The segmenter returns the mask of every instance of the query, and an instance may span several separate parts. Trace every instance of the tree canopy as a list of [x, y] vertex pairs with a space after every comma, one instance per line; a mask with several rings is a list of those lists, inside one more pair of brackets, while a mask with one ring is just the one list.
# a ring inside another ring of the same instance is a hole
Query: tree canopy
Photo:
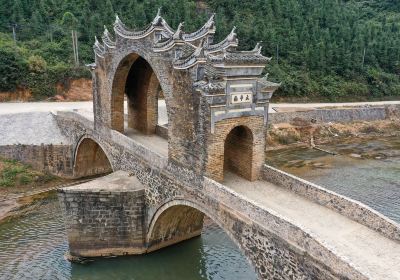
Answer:
[[[27, 83], [20, 75], [19, 67], [30, 73], [29, 63], [40, 61], [45, 70], [40, 75], [47, 75], [51, 69], [65, 77], [76, 75], [73, 65], [74, 58], [70, 40], [70, 29], [77, 29], [81, 64], [92, 62], [94, 36], [102, 34], [104, 24], [111, 32], [116, 12], [126, 24], [133, 28], [140, 28], [151, 22], [159, 6], [163, 8], [163, 16], [175, 29], [181, 20], [185, 22], [185, 31], [190, 32], [202, 26], [212, 12], [216, 12], [217, 29], [216, 40], [223, 39], [236, 25], [241, 49], [252, 49], [257, 41], [262, 41], [264, 55], [273, 57], [267, 68], [271, 79], [282, 82], [282, 86], [275, 96], [334, 100], [349, 99], [400, 98], [400, 1], [390, 0], [230, 0], [208, 0], [204, 1], [182, 0], [110, 0], [103, 1], [89, 0], [0, 0], [0, 73], [3, 77], [0, 82], [0, 90], [8, 90]], [[11, 47], [13, 25], [16, 31], [18, 48]], [[86, 75], [84, 69], [78, 73]]]

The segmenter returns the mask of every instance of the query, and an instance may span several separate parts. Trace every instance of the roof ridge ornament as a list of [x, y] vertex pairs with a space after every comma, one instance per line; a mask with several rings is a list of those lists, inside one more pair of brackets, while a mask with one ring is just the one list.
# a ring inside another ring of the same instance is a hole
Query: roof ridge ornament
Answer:
[[261, 54], [262, 47], [261, 42], [262, 44], [262, 41], [258, 41], [256, 45], [253, 50], [253, 52], [258, 53], [256, 54]]
[[94, 46], [95, 46], [100, 49], [102, 50], [104, 48], [98, 39], [96, 35], [95, 37], [95, 41]]
[[181, 22], [178, 26], [177, 30], [175, 32], [172, 37], [175, 40], [183, 40], [183, 32], [184, 22]]
[[105, 51], [104, 47], [99, 41], [96, 35], [95, 37], [95, 42], [93, 46], [93, 49], [95, 53], [97, 56], [102, 58], [104, 57], [104, 53]]
[[173, 65], [175, 69], [184, 70], [182, 69], [187, 69], [196, 65], [199, 63], [205, 63], [206, 61], [206, 55], [204, 51], [204, 50], [206, 43], [206, 41], [204, 37], [200, 42], [199, 46], [197, 46], [193, 53], [190, 55], [184, 58], [179, 58], [174, 60]]
[[214, 34], [216, 30], [215, 21], [215, 13], [213, 13], [209, 19], [207, 21], [201, 28], [196, 31], [191, 33], [183, 34], [183, 39], [188, 42], [192, 42], [200, 39], [208, 35], [213, 34]]
[[109, 48], [115, 48], [115, 43], [112, 38], [111, 34], [108, 30], [105, 24], [104, 26], [104, 31], [102, 36], [102, 40], [105, 46], [107, 46]]
[[116, 16], [114, 24], [114, 27], [116, 25], [120, 25], [125, 28], [126, 28], [124, 24], [122, 22], [118, 15], [119, 14], [114, 15]]
[[214, 27], [215, 23], [215, 15], [217, 14], [213, 13], [204, 26], [207, 28], [209, 28], [209, 29]]
[[236, 31], [236, 26], [234, 26], [231, 31], [227, 38], [229, 41], [234, 41], [237, 37], [237, 35], [235, 31]]
[[153, 27], [154, 26], [159, 24], [163, 19], [161, 15], [161, 9], [163, 8], [159, 7], [156, 15], [152, 22]]

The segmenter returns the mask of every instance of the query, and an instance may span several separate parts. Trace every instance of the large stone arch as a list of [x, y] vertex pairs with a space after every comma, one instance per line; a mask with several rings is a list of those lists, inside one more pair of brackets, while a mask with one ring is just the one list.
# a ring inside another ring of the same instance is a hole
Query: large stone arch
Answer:
[[227, 226], [225, 221], [205, 207], [198, 203], [185, 199], [175, 199], [167, 202], [160, 206], [152, 216], [149, 223], [146, 235], [147, 251], [149, 252], [157, 250], [200, 235], [203, 227], [203, 219], [206, 216], [215, 222], [229, 237], [233, 242], [246, 257], [253, 267], [257, 266], [247, 257], [246, 250]]
[[113, 57], [115, 68], [110, 72], [111, 86], [111, 113], [111, 128], [124, 133], [124, 98], [126, 92], [128, 97], [128, 127], [137, 129], [145, 134], [151, 134], [155, 132], [158, 119], [157, 114], [158, 106], [157, 101], [159, 87], [161, 89], [165, 98], [166, 107], [168, 118], [170, 117], [169, 110], [169, 100], [171, 97], [171, 81], [164, 78], [163, 71], [168, 71], [168, 67], [164, 63], [151, 58], [147, 53], [136, 50], [128, 50]]
[[78, 142], [76, 146], [74, 154], [73, 175], [76, 178], [89, 177], [99, 175], [103, 175], [109, 173], [113, 171], [113, 167], [111, 163], [110, 158], [107, 154], [105, 149], [96, 141], [92, 138], [87, 136], [83, 136]]

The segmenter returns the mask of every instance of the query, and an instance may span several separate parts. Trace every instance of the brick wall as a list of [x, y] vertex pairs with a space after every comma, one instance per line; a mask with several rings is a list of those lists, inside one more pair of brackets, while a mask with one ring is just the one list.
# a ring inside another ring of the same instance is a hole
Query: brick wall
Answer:
[[[222, 182], [224, 178], [224, 166], [247, 179], [252, 181], [258, 179], [261, 168], [264, 163], [265, 133], [265, 129], [263, 123], [263, 117], [257, 116], [246, 116], [237, 118], [227, 119], [220, 121], [215, 124], [215, 132], [209, 136], [208, 145], [206, 171], [206, 176]], [[228, 135], [234, 128], [239, 126], [245, 127], [235, 131], [227, 138]]]

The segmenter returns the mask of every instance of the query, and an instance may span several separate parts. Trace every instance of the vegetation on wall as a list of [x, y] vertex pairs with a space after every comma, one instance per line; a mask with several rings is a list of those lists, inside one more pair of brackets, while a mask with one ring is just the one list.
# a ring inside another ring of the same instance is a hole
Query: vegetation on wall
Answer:
[[[175, 29], [180, 21], [185, 21], [185, 30], [189, 32], [198, 29], [214, 11], [217, 15], [217, 41], [228, 35], [233, 25], [237, 26], [241, 49], [252, 49], [258, 40], [263, 40], [263, 54], [274, 57], [267, 68], [271, 79], [283, 83], [276, 96], [333, 100], [347, 99], [351, 100], [395, 98], [400, 98], [400, 5], [398, 1], [390, 0], [235, 0], [212, 0], [202, 1], [180, 0], [109, 0], [102, 1], [88, 0], [0, 0], [0, 90], [14, 90], [17, 86], [30, 88], [38, 98], [54, 95], [54, 83], [74, 77], [90, 76], [83, 65], [93, 61], [92, 47], [95, 35], [102, 35], [104, 23], [111, 32], [116, 12], [126, 24], [133, 28], [141, 28], [153, 19], [158, 7], [163, 7], [163, 16]], [[77, 32], [79, 61], [80, 66], [76, 66], [71, 33]], [[16, 31], [16, 46], [13, 40], [12, 29]]]
[[44, 184], [57, 179], [56, 177], [49, 174], [33, 170], [29, 165], [24, 164], [17, 161], [0, 158], [0, 192], [2, 187], [16, 187], [29, 186], [31, 187]]

